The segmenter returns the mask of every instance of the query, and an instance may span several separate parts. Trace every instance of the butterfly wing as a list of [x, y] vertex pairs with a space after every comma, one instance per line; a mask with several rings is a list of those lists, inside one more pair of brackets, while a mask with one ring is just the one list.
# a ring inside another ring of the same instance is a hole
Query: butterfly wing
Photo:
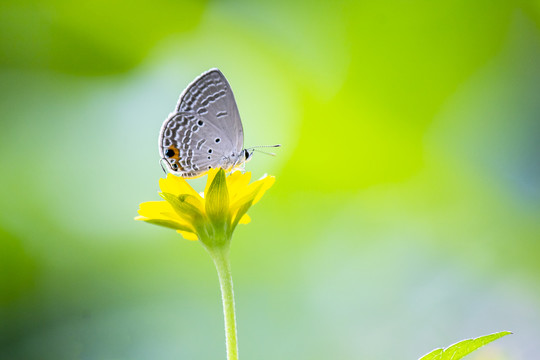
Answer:
[[224, 75], [217, 69], [211, 69], [194, 80], [182, 93], [176, 108], [176, 113], [171, 114], [162, 127], [159, 142], [160, 155], [166, 159], [172, 173], [185, 177], [195, 177], [203, 175], [209, 168], [221, 166], [224, 158], [239, 156], [243, 146], [243, 129], [236, 103], [233, 93]]

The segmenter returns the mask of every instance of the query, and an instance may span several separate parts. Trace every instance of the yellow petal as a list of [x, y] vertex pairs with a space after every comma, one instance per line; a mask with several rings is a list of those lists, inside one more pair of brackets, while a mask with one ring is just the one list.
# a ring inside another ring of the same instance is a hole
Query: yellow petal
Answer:
[[275, 177], [265, 175], [264, 177], [238, 190], [235, 201], [231, 203], [231, 210], [234, 210], [239, 207], [244, 203], [251, 201], [251, 206], [252, 205], [259, 201], [266, 191], [272, 186], [275, 181]]
[[240, 220], [239, 219], [239, 224], [247, 224], [251, 222], [251, 219], [249, 215], [248, 214], [244, 214]]
[[230, 207], [229, 211], [233, 216], [231, 217], [232, 221], [231, 223], [233, 230], [236, 226], [240, 220], [243, 216], [249, 209], [252, 205], [254, 198], [258, 195], [259, 191], [264, 184], [260, 182], [255, 182], [247, 187], [243, 192], [237, 199]]
[[275, 181], [275, 178], [271, 176], [266, 176], [261, 179], [254, 182], [248, 186], [244, 188], [242, 192], [237, 196], [237, 200], [230, 206], [230, 211], [233, 215], [232, 219], [232, 224], [233, 228], [237, 225], [248, 210], [252, 205], [260, 200], [265, 192], [267, 190], [272, 186]]
[[237, 198], [240, 197], [245, 188], [247, 187], [251, 178], [251, 173], [246, 171], [243, 175], [241, 171], [234, 171], [227, 179], [227, 185], [229, 193], [230, 203], [234, 203]]
[[170, 220], [179, 223], [183, 226], [187, 226], [192, 228], [189, 218], [180, 216], [175, 212], [173, 208], [168, 202], [164, 201], [148, 201], [150, 202], [141, 203], [138, 212], [144, 219], [136, 219], [138, 220], [153, 219], [166, 220]]
[[174, 195], [187, 194], [193, 195], [200, 199], [200, 195], [190, 186], [184, 178], [176, 176], [170, 173], [169, 173], [166, 178], [161, 178], [159, 181], [160, 188], [162, 192], [174, 194]]
[[139, 215], [150, 218], [163, 218], [163, 213], [174, 213], [174, 211], [170, 204], [165, 201], [150, 201], [148, 202], [140, 203], [138, 211]]
[[237, 196], [235, 202], [230, 205], [230, 210], [233, 214], [241, 207], [248, 203], [250, 207], [251, 206], [255, 197], [257, 196], [263, 184], [263, 183], [259, 182], [255, 182], [244, 188], [242, 190]]
[[184, 239], [192, 241], [196, 241], [198, 240], [198, 236], [194, 233], [192, 232], [190, 232], [178, 230], [176, 231], [184, 237]]
[[215, 176], [220, 169], [221, 168], [213, 168], [208, 171], [208, 176], [204, 192], [204, 198], [207, 199], [208, 191], [212, 183]]
[[254, 184], [262, 180], [263, 184], [263, 185], [256, 196], [255, 197], [252, 204], [254, 204], [258, 202], [262, 197], [267, 190], [275, 183], [275, 177], [273, 176], [269, 176], [265, 175], [264, 177], [254, 183]]

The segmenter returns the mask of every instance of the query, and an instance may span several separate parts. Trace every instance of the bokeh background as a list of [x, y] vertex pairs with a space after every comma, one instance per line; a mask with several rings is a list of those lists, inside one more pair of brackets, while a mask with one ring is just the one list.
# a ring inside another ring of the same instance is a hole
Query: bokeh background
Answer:
[[277, 183], [251, 211], [252, 223], [237, 229], [231, 251], [236, 294], [240, 352], [243, 359], [416, 359], [433, 348], [504, 329], [515, 333], [470, 356], [470, 360], [531, 360], [540, 354], [540, 1], [454, 0], [450, 1], [411, 0], [314, 2], [310, 1], [132, 1], [4, 0], [0, 6], [0, 359], [225, 359], [222, 309], [215, 268], [201, 246], [163, 228], [133, 221], [140, 202], [158, 200], [158, 179], [162, 177], [157, 146], [158, 131], [185, 86], [203, 71], [216, 66], [230, 79], [244, 124], [246, 146], [281, 143], [277, 158], [259, 154], [246, 166], [257, 177], [267, 173], [277, 176]]

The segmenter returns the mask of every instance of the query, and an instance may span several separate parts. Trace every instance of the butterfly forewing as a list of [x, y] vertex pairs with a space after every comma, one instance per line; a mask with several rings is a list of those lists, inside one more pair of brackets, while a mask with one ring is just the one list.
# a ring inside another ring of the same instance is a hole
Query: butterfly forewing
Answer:
[[236, 150], [240, 151], [243, 146], [243, 130], [237, 105], [231, 87], [223, 74], [217, 69], [211, 69], [200, 76], [191, 83], [184, 91], [180, 97], [176, 110], [178, 112], [194, 112], [202, 118], [208, 120], [212, 124], [219, 128], [234, 145]]
[[209, 168], [221, 166], [224, 158], [233, 155], [238, 157], [243, 147], [243, 129], [236, 103], [231, 89], [223, 74], [218, 69], [212, 69], [195, 79], [184, 91], [180, 97], [175, 113], [171, 114], [162, 126], [159, 143], [161, 157], [167, 160], [171, 171], [185, 177], [195, 177], [204, 174]]

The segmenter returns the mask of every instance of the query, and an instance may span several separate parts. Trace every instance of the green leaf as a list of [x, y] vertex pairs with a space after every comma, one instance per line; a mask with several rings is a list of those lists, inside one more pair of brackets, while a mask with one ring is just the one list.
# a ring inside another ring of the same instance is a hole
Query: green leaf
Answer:
[[436, 349], [420, 358], [419, 360], [459, 360], [475, 350], [491, 342], [504, 336], [511, 334], [509, 331], [505, 331], [483, 336], [473, 339], [464, 340], [452, 345], [445, 349]]
[[220, 227], [224, 225], [228, 219], [229, 215], [229, 196], [226, 182], [225, 171], [221, 168], [215, 176], [209, 188], [205, 205], [206, 212], [211, 221], [213, 222], [216, 227]]

